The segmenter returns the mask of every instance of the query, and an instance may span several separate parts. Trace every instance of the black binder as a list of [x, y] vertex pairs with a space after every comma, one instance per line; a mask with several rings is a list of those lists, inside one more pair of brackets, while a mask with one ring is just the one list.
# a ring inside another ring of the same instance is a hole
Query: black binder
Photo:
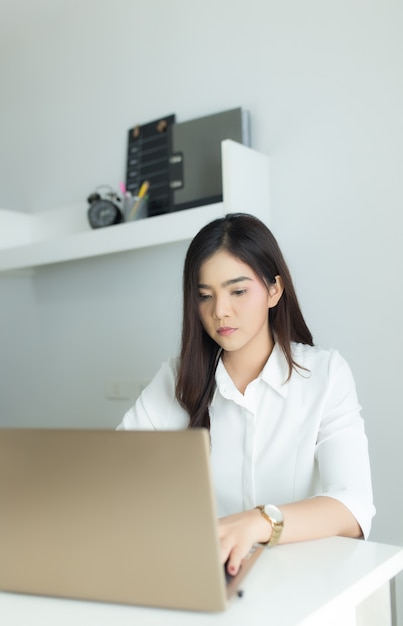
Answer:
[[136, 196], [143, 182], [147, 180], [150, 184], [148, 192], [148, 217], [168, 212], [172, 205], [172, 194], [169, 184], [169, 173], [170, 137], [168, 131], [175, 121], [175, 115], [171, 114], [165, 117], [142, 125], [138, 125], [130, 129], [128, 133], [126, 180], [126, 190]]

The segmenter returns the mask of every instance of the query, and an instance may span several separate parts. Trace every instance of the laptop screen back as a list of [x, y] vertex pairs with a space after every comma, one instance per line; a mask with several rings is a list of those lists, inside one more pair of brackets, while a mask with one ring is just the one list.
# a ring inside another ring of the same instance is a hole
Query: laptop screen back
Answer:
[[206, 430], [165, 431], [167, 432], [24, 429], [0, 429], [0, 590], [171, 608], [217, 611], [226, 608], [226, 596], [223, 567], [219, 559], [216, 516], [209, 464], [209, 438]]

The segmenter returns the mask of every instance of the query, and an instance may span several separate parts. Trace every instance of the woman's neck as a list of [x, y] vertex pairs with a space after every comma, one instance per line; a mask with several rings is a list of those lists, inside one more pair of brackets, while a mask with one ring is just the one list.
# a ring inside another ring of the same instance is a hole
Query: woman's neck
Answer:
[[248, 346], [241, 350], [232, 352], [228, 351], [223, 351], [222, 356], [223, 363], [228, 373], [238, 390], [243, 394], [250, 383], [258, 377], [266, 363], [273, 349], [274, 345], [273, 339], [269, 337], [266, 345], [259, 347], [259, 350]]

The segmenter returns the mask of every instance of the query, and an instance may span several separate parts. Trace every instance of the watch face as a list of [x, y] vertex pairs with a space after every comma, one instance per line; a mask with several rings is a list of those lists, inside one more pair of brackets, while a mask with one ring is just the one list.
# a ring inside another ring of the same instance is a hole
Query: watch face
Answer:
[[88, 218], [92, 228], [97, 228], [109, 226], [118, 223], [122, 221], [122, 215], [120, 210], [118, 207], [108, 200], [99, 199], [101, 200], [93, 202], [88, 209]]
[[278, 523], [283, 523], [283, 515], [282, 513], [276, 506], [272, 505], [266, 505], [264, 508], [265, 513], [275, 522]]

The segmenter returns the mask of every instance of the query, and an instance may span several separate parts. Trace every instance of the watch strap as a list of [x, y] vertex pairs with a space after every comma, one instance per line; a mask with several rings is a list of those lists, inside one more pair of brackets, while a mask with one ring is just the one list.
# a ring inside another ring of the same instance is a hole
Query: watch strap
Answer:
[[259, 542], [268, 547], [272, 547], [277, 544], [281, 536], [283, 528], [283, 522], [277, 522], [266, 513], [264, 505], [257, 505], [255, 508], [260, 510], [261, 515], [263, 516], [266, 521], [270, 524], [272, 528], [272, 532], [270, 537], [267, 542]]

